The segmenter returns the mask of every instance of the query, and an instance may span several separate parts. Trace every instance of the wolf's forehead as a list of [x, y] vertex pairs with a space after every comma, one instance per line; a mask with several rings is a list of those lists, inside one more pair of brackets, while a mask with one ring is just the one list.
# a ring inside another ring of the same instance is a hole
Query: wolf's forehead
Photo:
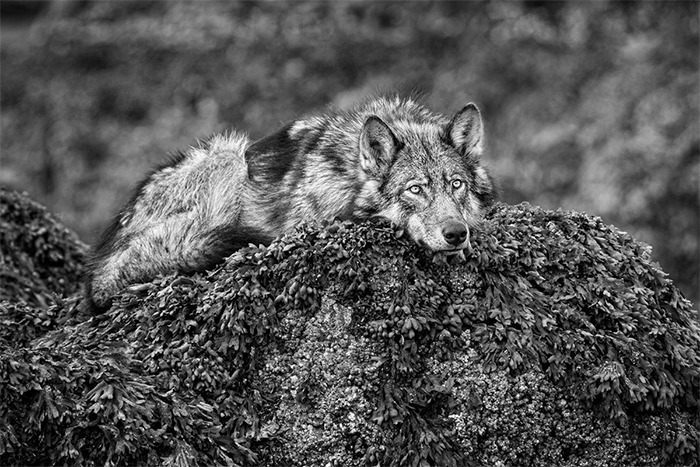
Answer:
[[407, 141], [407, 143], [413, 141], [440, 141], [443, 129], [443, 125], [430, 121], [400, 120], [395, 120], [391, 125], [399, 137]]
[[425, 145], [417, 148], [406, 145], [395, 162], [392, 170], [397, 177], [403, 179], [418, 180], [422, 180], [426, 182], [437, 182], [447, 179], [456, 174], [460, 174], [467, 171], [463, 161], [456, 152], [447, 147], [436, 146], [432, 148]]
[[404, 144], [402, 154], [397, 163], [403, 162], [404, 164], [411, 165], [422, 171], [431, 172], [439, 172], [442, 170], [454, 170], [462, 167], [464, 163], [463, 158], [459, 156], [456, 150], [447, 143], [442, 136], [442, 129], [436, 125], [424, 125], [419, 127], [414, 125], [409, 131], [403, 131], [398, 135]]

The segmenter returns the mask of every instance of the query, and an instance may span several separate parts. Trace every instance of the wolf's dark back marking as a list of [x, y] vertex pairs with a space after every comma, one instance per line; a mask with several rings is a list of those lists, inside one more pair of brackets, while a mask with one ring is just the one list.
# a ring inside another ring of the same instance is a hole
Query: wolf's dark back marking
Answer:
[[308, 129], [297, 133], [297, 135], [295, 139], [299, 140], [300, 149], [302, 152], [307, 154], [315, 151], [319, 145], [321, 139], [324, 134], [324, 131], [320, 129]]
[[[248, 175], [252, 181], [265, 181], [271, 183], [280, 182], [288, 173], [294, 169], [295, 161], [304, 155], [317, 153], [323, 143], [322, 139], [326, 132], [325, 128], [321, 127], [304, 128], [294, 131], [294, 136], [290, 134], [293, 124], [287, 124], [274, 134], [256, 141], [246, 150], [245, 159], [248, 166]], [[334, 168], [341, 175], [347, 172], [347, 163], [342, 153], [337, 151], [334, 146], [330, 145], [323, 151], [325, 160], [331, 162]]]
[[260, 139], [247, 148], [245, 155], [245, 159], [248, 166], [248, 174], [250, 179], [254, 181], [260, 181], [264, 180], [270, 183], [277, 183], [281, 181], [293, 165], [295, 159], [301, 148], [298, 140], [292, 139], [289, 134], [292, 124], [287, 124], [277, 132], [267, 137]]
[[302, 154], [317, 154], [322, 153], [324, 157], [324, 162], [330, 162], [333, 168], [340, 175], [345, 175], [348, 169], [347, 164], [347, 156], [337, 149], [336, 145], [330, 144], [327, 140], [323, 140], [323, 136], [327, 136], [327, 129], [324, 122], [323, 126], [314, 127], [305, 129], [298, 130], [295, 135], [295, 139], [299, 141], [299, 149]]

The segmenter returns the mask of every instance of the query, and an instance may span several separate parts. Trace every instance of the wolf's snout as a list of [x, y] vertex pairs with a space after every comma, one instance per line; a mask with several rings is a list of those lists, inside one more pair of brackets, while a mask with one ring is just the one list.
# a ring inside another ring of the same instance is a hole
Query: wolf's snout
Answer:
[[454, 221], [450, 221], [443, 227], [442, 232], [443, 236], [450, 245], [457, 246], [463, 243], [467, 239], [468, 233], [468, 229], [466, 225], [460, 222]]

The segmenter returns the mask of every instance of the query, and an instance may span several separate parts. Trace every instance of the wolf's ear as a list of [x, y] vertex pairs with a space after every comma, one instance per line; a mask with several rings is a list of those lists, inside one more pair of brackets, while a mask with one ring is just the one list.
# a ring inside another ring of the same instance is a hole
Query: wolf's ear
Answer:
[[400, 144], [391, 129], [379, 118], [375, 116], [370, 116], [365, 122], [361, 132], [359, 145], [360, 147], [360, 164], [363, 170], [367, 173], [374, 176], [382, 176], [390, 167], [394, 157], [400, 148]]
[[469, 103], [453, 117], [444, 130], [444, 136], [448, 143], [454, 147], [463, 155], [471, 154], [480, 155], [483, 150], [484, 133], [482, 119], [479, 111], [475, 104]]

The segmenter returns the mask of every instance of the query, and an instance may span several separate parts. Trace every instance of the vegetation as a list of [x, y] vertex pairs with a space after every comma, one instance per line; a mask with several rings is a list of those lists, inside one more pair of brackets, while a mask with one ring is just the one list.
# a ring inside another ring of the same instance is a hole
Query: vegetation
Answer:
[[83, 273], [83, 260], [87, 248], [74, 234], [61, 225], [41, 206], [22, 195], [0, 188], [0, 257], [2, 288], [0, 288], [0, 300], [6, 300], [25, 303], [34, 306], [40, 305], [45, 307], [56, 299], [56, 295], [68, 295], [78, 290], [80, 277]]
[[525, 200], [548, 209], [563, 208], [593, 213], [655, 247], [653, 254], [691, 301], [698, 301], [700, 146], [698, 77], [700, 51], [697, 2], [606, 1], [590, 2], [442, 2], [302, 1], [286, 2], [91, 1], [76, 2], [61, 15], [47, 14], [31, 29], [31, 37], [2, 41], [0, 78], [2, 167], [0, 184], [28, 191], [89, 243], [128, 197], [129, 189], [166, 155], [214, 132], [235, 128], [259, 137], [300, 114], [332, 104], [345, 108], [375, 91], [424, 91], [428, 105], [449, 115], [471, 100], [482, 108], [487, 125], [489, 163], [502, 182], [504, 201], [515, 204]]
[[[649, 248], [597, 218], [571, 212], [498, 204], [472, 239], [475, 253], [460, 265], [434, 260], [389, 225], [339, 223], [303, 227], [268, 246], [242, 249], [211, 273], [165, 276], [123, 291], [104, 315], [82, 315], [79, 296], [36, 307], [6, 300], [0, 303], [0, 319], [34, 339], [13, 340], [4, 326], [0, 345], [0, 464], [130, 465], [134, 464], [197, 465], [324, 466], [328, 465], [621, 466], [697, 465], [700, 442], [700, 329], [696, 312], [649, 256]], [[29, 243], [18, 243], [12, 254], [38, 255]], [[31, 317], [40, 310], [48, 319], [22, 319], [22, 309]], [[32, 205], [14, 194], [7, 200]], [[71, 250], [55, 235], [60, 250]], [[44, 224], [56, 225], [44, 212]]]

